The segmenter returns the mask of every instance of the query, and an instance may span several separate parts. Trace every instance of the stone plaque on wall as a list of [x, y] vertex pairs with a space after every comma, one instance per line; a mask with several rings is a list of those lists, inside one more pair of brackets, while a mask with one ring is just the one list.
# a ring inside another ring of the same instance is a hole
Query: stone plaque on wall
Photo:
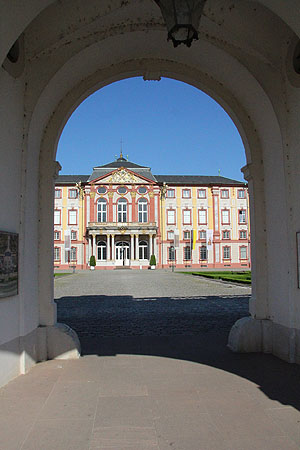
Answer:
[[18, 234], [14, 233], [0, 231], [0, 298], [6, 297], [13, 296], [18, 294]]

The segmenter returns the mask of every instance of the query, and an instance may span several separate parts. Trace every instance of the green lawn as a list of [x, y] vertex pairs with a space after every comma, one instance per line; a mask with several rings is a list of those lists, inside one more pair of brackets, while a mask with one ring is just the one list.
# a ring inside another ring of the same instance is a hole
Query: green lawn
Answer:
[[195, 271], [191, 272], [180, 272], [182, 273], [189, 274], [197, 276], [201, 276], [209, 278], [218, 279], [220, 279], [226, 281], [236, 282], [248, 284], [251, 284], [251, 271], [239, 272], [229, 271], [207, 272], [198, 272]]
[[54, 276], [55, 278], [64, 276], [69, 275], [71, 274], [69, 273], [54, 273]]

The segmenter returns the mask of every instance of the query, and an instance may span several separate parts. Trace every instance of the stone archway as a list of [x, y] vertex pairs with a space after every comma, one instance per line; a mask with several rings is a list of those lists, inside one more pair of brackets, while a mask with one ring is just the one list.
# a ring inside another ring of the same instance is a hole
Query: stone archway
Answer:
[[[3, 134], [8, 150], [15, 149], [14, 157], [18, 167], [17, 201], [12, 201], [8, 211], [14, 228], [20, 232], [21, 252], [21, 294], [14, 302], [19, 311], [17, 328], [14, 335], [3, 336], [2, 342], [8, 342], [16, 336], [22, 336], [24, 361], [22, 371], [35, 361], [34, 348], [46, 346], [44, 331], [55, 324], [56, 314], [53, 302], [52, 269], [52, 229], [53, 205], [51, 188], [57, 165], [55, 161], [56, 147], [62, 128], [77, 105], [92, 92], [110, 83], [132, 76], [142, 76], [146, 79], [157, 79], [161, 76], [170, 77], [190, 84], [208, 93], [224, 107], [235, 123], [243, 139], [247, 158], [247, 165], [244, 172], [249, 182], [251, 202], [252, 251], [254, 279], [254, 290], [251, 308], [252, 319], [236, 329], [235, 346], [236, 350], [259, 350], [270, 351], [287, 360], [298, 361], [298, 334], [300, 315], [297, 305], [298, 298], [296, 248], [295, 233], [300, 226], [300, 213], [296, 208], [298, 196], [297, 167], [300, 162], [297, 152], [297, 144], [300, 138], [297, 123], [300, 107], [297, 77], [292, 72], [289, 56], [298, 36], [285, 23], [297, 30], [294, 19], [297, 15], [296, 5], [288, 10], [273, 1], [239, 1], [231, 8], [232, 2], [223, 0], [221, 5], [213, 0], [209, 2], [201, 25], [200, 40], [191, 49], [179, 48], [175, 50], [165, 41], [166, 33], [158, 7], [150, 0], [122, 2], [77, 2], [77, 9], [73, 10], [69, 0], [61, 2], [45, 1], [43, 5], [33, 0], [24, 17], [16, 13], [16, 31], [24, 31], [25, 67], [21, 78], [14, 82], [8, 72], [2, 73], [1, 82], [6, 90], [13, 93], [13, 100], [3, 102], [6, 114], [14, 122], [17, 139], [12, 139], [4, 127]], [[13, 33], [6, 30], [5, 41], [8, 48], [13, 41]], [[9, 180], [3, 172], [3, 180], [9, 186]], [[12, 157], [7, 164], [8, 168], [14, 164]], [[26, 354], [32, 354], [32, 358], [25, 362]], [[22, 149], [20, 156], [16, 151], [17, 147]], [[7, 24], [13, 19], [8, 14]], [[270, 10], [282, 16], [283, 21]]]

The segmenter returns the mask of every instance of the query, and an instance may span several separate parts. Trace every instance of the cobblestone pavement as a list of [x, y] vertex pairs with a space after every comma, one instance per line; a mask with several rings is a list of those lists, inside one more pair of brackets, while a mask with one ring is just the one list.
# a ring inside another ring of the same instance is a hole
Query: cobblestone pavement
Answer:
[[58, 307], [58, 321], [69, 324], [78, 334], [80, 339], [86, 338], [105, 337], [146, 336], [197, 335], [202, 332], [215, 331], [224, 331], [228, 332], [235, 321], [244, 316], [248, 315], [248, 304], [251, 288], [247, 286], [238, 286], [165, 270], [145, 271], [113, 270], [115, 271], [87, 271], [57, 279], [55, 283], [55, 296]]

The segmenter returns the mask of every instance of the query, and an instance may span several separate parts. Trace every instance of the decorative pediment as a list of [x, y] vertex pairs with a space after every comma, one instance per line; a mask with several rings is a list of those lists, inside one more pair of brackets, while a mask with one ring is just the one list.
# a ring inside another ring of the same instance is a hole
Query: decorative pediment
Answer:
[[121, 168], [114, 172], [109, 176], [102, 179], [101, 178], [101, 183], [106, 184], [129, 184], [127, 183], [134, 184], [145, 184], [145, 180], [135, 175], [131, 172], [125, 169], [126, 168]]

